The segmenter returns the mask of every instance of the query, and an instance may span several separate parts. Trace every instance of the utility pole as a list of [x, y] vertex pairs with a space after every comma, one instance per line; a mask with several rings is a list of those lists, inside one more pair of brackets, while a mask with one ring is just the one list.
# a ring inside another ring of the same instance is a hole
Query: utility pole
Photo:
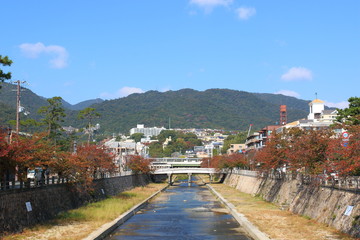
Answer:
[[21, 84], [26, 83], [26, 81], [22, 81], [18, 80], [17, 81], [13, 82], [17, 84], [17, 96], [16, 113], [16, 133], [19, 134], [19, 130], [20, 116], [20, 106], [21, 108], [20, 102]]

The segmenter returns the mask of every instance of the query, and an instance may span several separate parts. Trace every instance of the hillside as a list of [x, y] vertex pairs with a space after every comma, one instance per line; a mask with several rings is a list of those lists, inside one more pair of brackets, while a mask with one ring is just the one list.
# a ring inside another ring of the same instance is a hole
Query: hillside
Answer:
[[[2, 87], [0, 90], [0, 103], [3, 104], [4, 108], [0, 108], [0, 113], [3, 117], [4, 111], [11, 111], [14, 113], [11, 115], [8, 114], [4, 115], [4, 119], [0, 119], [3, 121], [14, 120], [15, 118], [16, 102], [17, 97], [16, 96], [16, 92], [17, 86], [12, 84], [6, 83], [2, 83]], [[30, 90], [22, 87], [21, 90], [21, 104], [25, 109], [25, 111], [29, 112], [32, 118], [37, 119], [40, 117], [37, 113], [37, 110], [42, 106], [48, 105], [47, 104], [46, 98], [41, 97], [37, 95]], [[3, 123], [0, 124], [4, 125]]]
[[[9, 120], [15, 120], [16, 98], [16, 92], [17, 86], [6, 82], [1, 84], [2, 88], [0, 90], [0, 125], [6, 125]], [[21, 119], [31, 118], [39, 120], [43, 116], [40, 116], [37, 112], [39, 108], [48, 104], [46, 98], [39, 96], [30, 90], [25, 87], [21, 87], [21, 106], [24, 107], [25, 111], [29, 112], [28, 116], [21, 115]], [[64, 100], [62, 102], [67, 114], [72, 117], [76, 118], [77, 112], [73, 112], [72, 110], [81, 110], [85, 108], [90, 106], [95, 103], [100, 103], [104, 100], [97, 98], [99, 99], [87, 100], [73, 105], [69, 103]]]
[[81, 110], [90, 106], [97, 103], [101, 103], [105, 100], [98, 98], [96, 99], [94, 99], [83, 101], [74, 105], [69, 106], [69, 109], [74, 110]]
[[[70, 104], [64, 101], [63, 105], [68, 115], [64, 124], [82, 128], [86, 123], [77, 119], [78, 111], [70, 109], [80, 110], [86, 107], [93, 106], [102, 116], [95, 121], [101, 124], [101, 132], [110, 133], [128, 133], [129, 129], [140, 123], [150, 126], [163, 126], [168, 127], [170, 119], [171, 128], [212, 128], [230, 130], [246, 130], [250, 124], [254, 124], [254, 129], [258, 129], [267, 125], [276, 124], [279, 118], [279, 104], [286, 104], [288, 108], [288, 120], [290, 121], [306, 117], [308, 113], [308, 101], [282, 95], [255, 93], [225, 89], [211, 89], [204, 91], [198, 91], [190, 89], [181, 89], [183, 90], [165, 92], [149, 91], [145, 93], [128, 95], [128, 97], [104, 101], [100, 99], [89, 100], [75, 105]], [[14, 118], [16, 99], [15, 85], [4, 83], [0, 93], [0, 125], [7, 126], [7, 121]], [[41, 117], [36, 113], [39, 108], [47, 105], [46, 99], [37, 95], [28, 89], [24, 88], [21, 95], [22, 97], [21, 104], [31, 114], [21, 119], [29, 117], [37, 119]]]
[[[275, 124], [279, 118], [279, 112], [278, 95], [270, 94], [264, 100], [257, 94], [239, 91], [224, 89], [212, 89], [204, 91], [198, 91], [190, 89], [184, 89], [177, 91], [160, 92], [154, 91], [150, 91], [140, 94], [133, 94], [127, 97], [109, 101], [93, 105], [102, 116], [98, 121], [101, 125], [103, 130], [111, 132], [116, 132], [120, 131], [125, 133], [138, 123], [142, 123], [148, 126], [163, 126], [167, 127], [170, 119], [172, 128], [208, 128], [246, 130], [250, 124], [254, 124], [254, 128], [260, 128], [266, 125]], [[283, 104], [289, 104], [288, 117], [289, 121], [306, 117], [308, 112], [303, 110], [307, 107], [308, 101], [301, 100], [291, 97], [282, 96], [283, 100]]]

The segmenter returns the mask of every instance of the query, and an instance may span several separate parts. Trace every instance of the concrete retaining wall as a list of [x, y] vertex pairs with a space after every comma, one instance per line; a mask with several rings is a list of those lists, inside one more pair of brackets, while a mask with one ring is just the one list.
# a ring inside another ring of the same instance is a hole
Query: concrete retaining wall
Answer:
[[[330, 225], [343, 232], [350, 234], [355, 237], [360, 237], [360, 194], [348, 191], [303, 184], [298, 179], [290, 180], [263, 179], [254, 177], [231, 174], [226, 178], [224, 183], [233, 187], [242, 192], [255, 195], [259, 195], [263, 198], [268, 201], [284, 207], [294, 213], [301, 215], [310, 217], [320, 222]], [[348, 217], [345, 213], [349, 205], [354, 207]]]
[[[108, 195], [114, 195], [137, 186], [149, 184], [149, 179], [147, 176], [137, 175], [131, 175], [112, 178], [95, 180], [94, 190], [91, 194], [78, 192], [74, 188], [67, 185], [57, 185], [24, 190], [15, 190], [3, 192], [0, 193], [0, 236], [7, 232], [16, 232], [20, 231], [25, 227], [37, 224], [53, 218], [60, 212], [76, 208], [88, 202], [98, 200], [104, 198]], [[28, 211], [26, 203], [31, 203], [31, 211]]]

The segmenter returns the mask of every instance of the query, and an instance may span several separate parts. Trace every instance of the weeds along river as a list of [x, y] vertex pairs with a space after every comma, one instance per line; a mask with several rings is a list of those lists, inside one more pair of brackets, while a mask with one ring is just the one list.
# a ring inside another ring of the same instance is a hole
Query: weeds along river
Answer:
[[217, 239], [228, 240], [232, 239], [247, 240], [252, 239], [246, 235], [241, 227], [236, 221], [206, 187], [193, 183], [189, 186], [186, 180], [177, 182], [155, 198], [143, 209], [114, 231], [107, 239], [132, 239], [136, 240], [141, 239], [182, 239], [202, 239]]

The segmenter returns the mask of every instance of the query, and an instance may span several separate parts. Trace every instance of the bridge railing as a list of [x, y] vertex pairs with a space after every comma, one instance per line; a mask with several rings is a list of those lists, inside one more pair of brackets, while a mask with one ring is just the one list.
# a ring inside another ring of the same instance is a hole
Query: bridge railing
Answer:
[[202, 158], [152, 158], [152, 161], [155, 162], [167, 162], [171, 163], [176, 162], [202, 162]]

